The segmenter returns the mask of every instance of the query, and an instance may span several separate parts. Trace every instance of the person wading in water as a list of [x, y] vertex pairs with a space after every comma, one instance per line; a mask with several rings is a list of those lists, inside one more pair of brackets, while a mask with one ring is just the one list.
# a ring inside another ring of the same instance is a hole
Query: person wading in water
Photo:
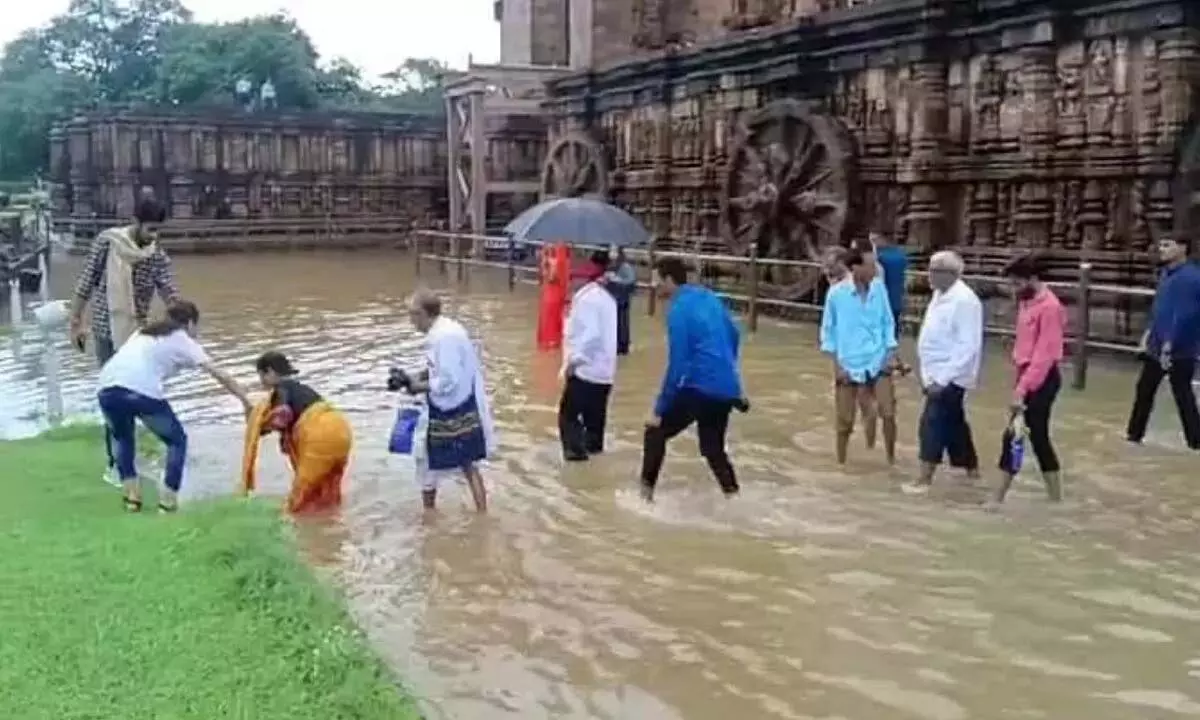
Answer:
[[130, 337], [100, 371], [98, 401], [112, 439], [116, 465], [123, 488], [125, 508], [133, 513], [142, 509], [142, 490], [135, 466], [135, 426], [137, 419], [166, 445], [164, 488], [160, 493], [159, 507], [164, 513], [176, 510], [187, 453], [187, 435], [165, 396], [165, 382], [182, 370], [196, 368], [204, 370], [228, 392], [239, 399], [248, 415], [252, 408], [246, 393], [234, 379], [216, 367], [195, 339], [200, 313], [194, 304], [181, 300], [169, 306], [164, 320], [150, 323]]
[[630, 323], [631, 299], [637, 288], [636, 271], [627, 259], [623, 248], [618, 247], [615, 251], [615, 256], [612, 269], [606, 274], [606, 287], [616, 300], [617, 308], [617, 355], [628, 355], [631, 343], [631, 327]]
[[411, 394], [426, 394], [426, 401], [414, 443], [414, 454], [424, 507], [428, 512], [435, 508], [439, 480], [445, 473], [460, 473], [466, 479], [477, 511], [483, 513], [487, 508], [486, 488], [478, 464], [495, 453], [494, 423], [486, 390], [480, 357], [466, 330], [460, 323], [443, 315], [441, 299], [431, 291], [421, 290], [413, 295], [409, 305], [409, 316], [415, 328], [426, 335], [426, 368], [416, 373], [403, 376], [402, 383]]
[[657, 262], [658, 293], [671, 302], [667, 315], [667, 366], [651, 418], [647, 421], [644, 436], [641, 482], [642, 497], [649, 503], [653, 500], [668, 441], [695, 423], [697, 427], [700, 451], [727, 498], [739, 493], [739, 484], [726, 450], [726, 437], [731, 410], [747, 411], [750, 407], [744, 396], [738, 365], [740, 340], [739, 331], [722, 299], [707, 288], [689, 283], [687, 269], [679, 258], [668, 258]]
[[[836, 454], [839, 464], [846, 463], [849, 440], [854, 428], [856, 411], [862, 409], [865, 427], [872, 428], [876, 412], [882, 420], [885, 450], [889, 464], [894, 464], [897, 431], [895, 394], [892, 373], [897, 364], [895, 354], [897, 346], [894, 321], [883, 283], [875, 281], [875, 264], [859, 250], [851, 250], [844, 259], [850, 273], [850, 280], [832, 285], [826, 297], [820, 329], [820, 349], [832, 358], [835, 389]], [[868, 448], [873, 444], [868, 437]]]
[[1200, 264], [1189, 260], [1187, 241], [1179, 237], [1168, 237], [1158, 241], [1158, 254], [1163, 267], [1150, 315], [1150, 326], [1142, 340], [1142, 368], [1137, 381], [1134, 402], [1127, 425], [1127, 440], [1140, 445], [1145, 435], [1158, 389], [1165, 376], [1168, 380], [1182, 426], [1186, 446], [1193, 450], [1200, 450], [1200, 416], [1193, 387], [1197, 360], [1200, 355]]
[[296, 371], [287, 357], [280, 352], [268, 352], [257, 358], [256, 369], [262, 385], [271, 395], [254, 407], [247, 424], [243, 465], [243, 491], [250, 492], [254, 490], [259, 445], [262, 437], [273, 431], [280, 433], [280, 445], [293, 470], [293, 478], [286, 508], [291, 513], [317, 512], [339, 507], [342, 497], [342, 485], [349, 462], [353, 443], [351, 427], [345, 416], [327, 402], [311, 387], [295, 379]]
[[[1015, 259], [1004, 271], [1012, 286], [1018, 305], [1012, 360], [1016, 375], [1009, 417], [1021, 416], [1033, 451], [1041, 471], [1049, 499], [1056, 502], [1062, 499], [1059, 459], [1050, 438], [1051, 411], [1061, 387], [1060, 363], [1064, 355], [1064, 341], [1067, 318], [1065, 309], [1057, 297], [1042, 281], [1041, 263], [1030, 254]], [[1004, 438], [999, 465], [1003, 478], [990, 504], [993, 508], [1002, 503], [1014, 479], [1013, 443]]]
[[[132, 225], [104, 230], [93, 241], [88, 259], [77, 279], [70, 314], [70, 333], [73, 345], [82, 352], [86, 347], [89, 333], [84, 329], [84, 311], [90, 305], [90, 333], [93, 351], [99, 366], [103, 366], [135, 331], [145, 324], [155, 291], [168, 306], [180, 298], [169, 257], [157, 244], [158, 228], [165, 219], [165, 209], [143, 190]], [[120, 487], [111, 435], [105, 432], [107, 463], [103, 477], [106, 482]]]
[[964, 268], [962, 257], [951, 251], [940, 251], [931, 256], [928, 274], [934, 293], [926, 309], [917, 342], [921, 385], [926, 398], [919, 423], [919, 454], [921, 473], [917, 482], [904, 485], [901, 490], [910, 494], [923, 494], [930, 488], [937, 467], [947, 455], [951, 466], [963, 468], [971, 479], [978, 477], [979, 469], [977, 453], [966, 414], [965, 401], [967, 393], [976, 386], [981, 362], [983, 342], [983, 305], [974, 292], [961, 278]]
[[558, 415], [559, 432], [565, 460], [573, 463], [603, 452], [608, 404], [617, 366], [618, 330], [617, 303], [604, 286], [608, 258], [606, 253], [595, 253], [591, 259], [590, 270], [585, 269], [587, 282], [574, 294], [567, 317], [561, 377], [563, 386]]

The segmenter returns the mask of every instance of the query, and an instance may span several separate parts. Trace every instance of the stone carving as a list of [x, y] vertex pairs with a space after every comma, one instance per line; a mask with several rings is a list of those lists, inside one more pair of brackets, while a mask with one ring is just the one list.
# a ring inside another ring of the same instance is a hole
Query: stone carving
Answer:
[[1111, 144], [1116, 106], [1116, 99], [1114, 93], [1114, 49], [1111, 40], [1099, 40], [1091, 44], [1088, 54], [1089, 61], [1085, 77], [1085, 83], [1087, 102], [1087, 126], [1089, 143], [1097, 145]]
[[604, 149], [590, 137], [582, 133], [569, 133], [552, 144], [546, 155], [541, 177], [541, 197], [578, 197], [586, 195], [604, 198], [608, 191], [608, 171]]
[[1059, 57], [1057, 64], [1058, 86], [1056, 97], [1058, 108], [1059, 136], [1059, 145], [1065, 147], [1076, 147], [1082, 144], [1085, 131], [1085, 121], [1083, 111], [1084, 75], [1082, 66], [1072, 52], [1064, 51]]

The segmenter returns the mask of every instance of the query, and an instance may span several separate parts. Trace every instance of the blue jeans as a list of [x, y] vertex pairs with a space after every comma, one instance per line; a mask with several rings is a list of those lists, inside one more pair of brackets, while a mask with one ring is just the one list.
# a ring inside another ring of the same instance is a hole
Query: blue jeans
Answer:
[[[114, 343], [110, 337], [93, 334], [93, 349], [99, 368], [103, 366], [115, 353]], [[116, 467], [116, 461], [114, 456], [112, 435], [106, 422], [105, 433], [105, 445], [107, 461], [107, 468], [111, 470]]]
[[119, 387], [109, 387], [101, 390], [97, 396], [112, 440], [116, 466], [122, 481], [136, 479], [135, 457], [136, 453], [135, 421], [140, 419], [143, 425], [159, 438], [166, 446], [166, 458], [164, 483], [170, 490], [178, 492], [181, 487], [187, 449], [187, 435], [168, 402], [148, 397], [134, 391]]

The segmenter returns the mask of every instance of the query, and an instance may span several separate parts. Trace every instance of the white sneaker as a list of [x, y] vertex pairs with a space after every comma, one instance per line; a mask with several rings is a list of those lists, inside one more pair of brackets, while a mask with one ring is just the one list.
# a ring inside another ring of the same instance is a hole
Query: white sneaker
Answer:
[[921, 496], [928, 495], [930, 491], [930, 485], [912, 482], [908, 482], [901, 485], [901, 490], [904, 494], [912, 496]]
[[103, 473], [102, 478], [105, 483], [119, 489], [123, 487], [118, 473], [115, 468], [109, 467]]

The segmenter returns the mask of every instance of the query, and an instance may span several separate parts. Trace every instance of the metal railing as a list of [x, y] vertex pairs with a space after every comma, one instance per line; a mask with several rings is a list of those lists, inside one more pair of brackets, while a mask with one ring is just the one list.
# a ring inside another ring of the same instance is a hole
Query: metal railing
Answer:
[[[518, 283], [537, 284], [538, 267], [521, 262], [529, 252], [538, 250], [545, 243], [513, 240], [507, 237], [425, 230], [413, 233], [413, 261], [419, 271], [422, 262], [435, 262], [444, 272], [453, 264], [456, 280], [463, 281], [470, 266], [506, 270], [510, 291]], [[706, 266], [731, 265], [743, 268], [743, 293], [714, 288], [723, 298], [743, 306], [749, 332], [757, 331], [763, 308], [777, 308], [817, 314], [822, 310], [822, 304], [772, 297], [764, 294], [763, 271], [773, 268], [789, 268], [820, 272], [820, 263], [803, 260], [787, 260], [757, 257], [757, 247], [752, 245], [745, 256], [740, 255], [659, 249], [654, 239], [645, 249], [627, 248], [626, 255], [645, 270], [652, 267], [660, 258], [675, 257], [688, 261], [700, 272]], [[1112, 342], [1092, 336], [1092, 313], [1099, 307], [1094, 300], [1099, 295], [1150, 301], [1156, 292], [1150, 288], [1093, 283], [1093, 265], [1085, 262], [1078, 266], [1078, 282], [1050, 281], [1045, 283], [1072, 306], [1072, 326], [1067, 335], [1068, 348], [1072, 358], [1073, 384], [1076, 389], [1086, 388], [1089, 359], [1096, 350], [1129, 356], [1137, 354], [1141, 348], [1131, 343]], [[976, 287], [1004, 285], [1006, 279], [992, 275], [965, 274], [962, 279]], [[1014, 333], [1011, 327], [987, 324], [984, 331], [991, 335], [1011, 337]], [[652, 316], [657, 312], [657, 294], [651, 291], [647, 296], [647, 313]], [[656, 285], [652, 272], [638, 280], [638, 287], [651, 289]], [[909, 270], [906, 279], [911, 283], [926, 277], [923, 271]], [[501, 259], [488, 259], [485, 248], [502, 248]], [[921, 316], [906, 313], [902, 320], [909, 325], [919, 324]], [[609, 249], [602, 246], [573, 245], [577, 250], [592, 251]]]

